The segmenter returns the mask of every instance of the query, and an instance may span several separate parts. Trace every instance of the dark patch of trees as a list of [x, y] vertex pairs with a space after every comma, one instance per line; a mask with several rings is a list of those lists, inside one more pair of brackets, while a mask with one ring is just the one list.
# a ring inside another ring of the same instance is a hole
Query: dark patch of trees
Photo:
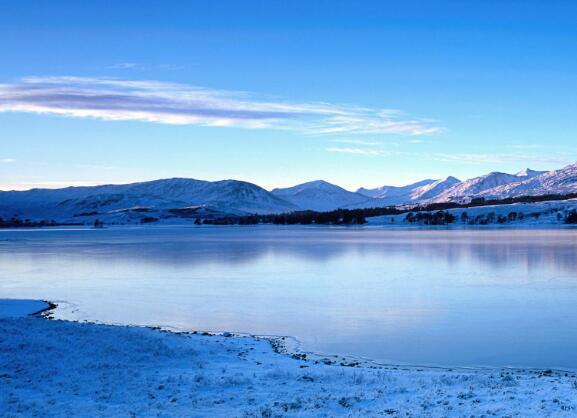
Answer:
[[262, 215], [236, 216], [238, 217], [230, 216], [211, 219], [204, 219], [203, 223], [213, 225], [249, 225], [264, 224], [287, 225], [311, 225], [315, 224], [320, 225], [358, 225], [366, 223], [366, 219], [362, 209], [356, 209], [352, 210], [344, 209], [338, 209], [333, 211], [327, 212], [303, 211], [284, 214]]
[[76, 223], [59, 223], [54, 220], [49, 220], [33, 221], [29, 219], [21, 219], [15, 216], [13, 218], [7, 219], [0, 218], [0, 229], [5, 228], [30, 228], [35, 227], [58, 226], [76, 226], [82, 224]]
[[445, 211], [438, 211], [436, 212], [418, 212], [416, 213], [410, 212], [406, 215], [405, 220], [410, 223], [418, 223], [426, 225], [447, 225], [456, 221], [456, 217], [450, 213]]
[[74, 214], [73, 217], [85, 217], [98, 215], [98, 212], [94, 211], [90, 211], [92, 212], [85, 212]]
[[567, 224], [577, 224], [577, 211], [575, 210], [571, 210], [565, 217], [565, 218], [564, 222]]
[[145, 224], [157, 222], [160, 219], [158, 218], [149, 216], [145, 216], [147, 217], [144, 217], [140, 220], [141, 224]]

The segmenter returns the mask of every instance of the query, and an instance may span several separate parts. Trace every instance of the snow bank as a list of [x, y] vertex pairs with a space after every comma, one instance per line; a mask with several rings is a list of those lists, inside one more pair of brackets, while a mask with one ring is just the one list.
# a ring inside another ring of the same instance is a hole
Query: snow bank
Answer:
[[534, 416], [575, 416], [577, 404], [577, 382], [575, 374], [555, 371], [489, 370], [456, 370], [383, 367], [347, 367], [322, 361], [280, 354], [274, 351], [270, 341], [251, 337], [214, 336], [195, 334], [179, 334], [146, 328], [68, 322], [29, 317], [10, 318], [2, 317], [0, 323], [0, 417], [40, 416], [53, 417], [85, 416], [125, 417], [129, 416], [192, 417], [224, 416], [228, 417], [389, 416], [444, 416], [451, 417], [488, 415], [529, 417]]

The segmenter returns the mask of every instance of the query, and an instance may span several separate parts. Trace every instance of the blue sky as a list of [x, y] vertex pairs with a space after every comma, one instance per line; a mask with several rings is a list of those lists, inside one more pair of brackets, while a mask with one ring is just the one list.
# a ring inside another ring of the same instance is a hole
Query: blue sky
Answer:
[[0, 1], [0, 189], [126, 182], [169, 177], [191, 177], [211, 180], [234, 178], [250, 181], [268, 188], [322, 178], [351, 189], [409, 182], [452, 175], [466, 178], [492, 171], [514, 172], [523, 168], [552, 169], [577, 160], [577, 3], [569, 1], [235, 1], [204, 2], [119, 1]]

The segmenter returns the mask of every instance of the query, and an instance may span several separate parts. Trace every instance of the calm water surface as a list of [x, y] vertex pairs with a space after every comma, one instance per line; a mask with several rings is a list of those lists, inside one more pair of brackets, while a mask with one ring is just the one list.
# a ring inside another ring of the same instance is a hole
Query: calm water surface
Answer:
[[368, 357], [379, 361], [420, 365], [515, 366], [577, 368], [577, 230], [492, 230], [468, 231], [245, 227], [186, 228], [162, 227], [91, 230], [0, 231], [0, 297], [37, 298], [69, 302], [78, 309], [62, 311], [65, 317], [131, 324], [165, 325], [194, 330], [215, 330], [267, 335], [290, 335], [299, 338], [305, 350]]

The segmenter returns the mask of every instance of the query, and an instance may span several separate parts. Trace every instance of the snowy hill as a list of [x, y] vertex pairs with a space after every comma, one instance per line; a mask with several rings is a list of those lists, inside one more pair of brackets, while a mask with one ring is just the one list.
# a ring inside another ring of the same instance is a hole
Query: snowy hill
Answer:
[[460, 182], [460, 181], [453, 176], [438, 180], [429, 179], [408, 185], [399, 187], [395, 186], [384, 186], [374, 189], [359, 188], [358, 193], [378, 199], [378, 204], [375, 206], [384, 206], [404, 204], [417, 203], [426, 200], [432, 199], [447, 189]]
[[450, 176], [446, 178], [438, 180], [434, 182], [420, 187], [413, 190], [411, 194], [411, 202], [417, 201], [419, 202], [428, 200], [433, 198], [444, 192], [455, 185], [460, 183], [460, 180], [454, 177]]
[[464, 181], [456, 184], [430, 199], [439, 202], [461, 200], [477, 196], [486, 191], [501, 185], [517, 182], [521, 180], [519, 176], [512, 174], [497, 172], [491, 172], [491, 173]]
[[[550, 201], [531, 203], [519, 203], [449, 209], [444, 211], [454, 217], [452, 222], [448, 224], [452, 227], [481, 226], [496, 227], [552, 227], [564, 226], [575, 227], [564, 222], [569, 214], [577, 209], [577, 198], [568, 200]], [[404, 213], [397, 215], [389, 215], [366, 218], [369, 226], [407, 227], [427, 226], [423, 220], [419, 221], [415, 211], [412, 222], [408, 219], [411, 215]], [[439, 211], [419, 212], [423, 215], [439, 213]]]
[[529, 168], [527, 168], [515, 174], [517, 175], [515, 176], [529, 178], [546, 173], [546, 171], [539, 171], [533, 170]]
[[370, 202], [374, 199], [361, 194], [348, 191], [340, 187], [322, 180], [318, 180], [301, 184], [287, 188], [279, 188], [272, 190], [272, 194], [303, 209], [319, 211], [326, 211], [358, 205], [362, 205], [364, 207], [377, 206], [377, 202]]
[[437, 180], [427, 179], [415, 183], [404, 186], [383, 186], [373, 189], [359, 188], [356, 192], [366, 196], [374, 198], [396, 201], [402, 200], [406, 197], [410, 195], [412, 191], [418, 188], [429, 185], [435, 182]]
[[508, 197], [527, 195], [564, 194], [573, 193], [577, 192], [577, 162], [560, 169], [548, 172], [543, 172], [539, 174], [531, 176], [528, 178], [522, 178], [516, 182], [507, 184], [487, 190], [481, 195], [485, 197], [497, 198]]
[[[16, 215], [22, 219], [27, 218], [38, 220], [55, 219], [59, 221], [88, 217], [99, 217], [126, 218], [130, 213], [149, 214], [146, 216], [159, 216], [161, 211], [181, 210], [180, 214], [193, 214], [197, 211], [211, 211], [215, 213], [228, 214], [274, 213], [298, 210], [296, 206], [279, 198], [262, 188], [250, 183], [232, 180], [212, 182], [191, 179], [176, 178], [121, 185], [109, 185], [90, 187], [72, 187], [61, 189], [35, 189], [27, 191], [16, 191], [0, 192], [0, 217], [8, 218]], [[122, 222], [127, 219], [117, 219]]]
[[[485, 197], [502, 198], [527, 194], [538, 194], [561, 193], [554, 190], [571, 190], [571, 187], [559, 188], [550, 181], [545, 185], [537, 187], [538, 181], [534, 179], [547, 178], [548, 172], [532, 170], [528, 168], [514, 174], [494, 172], [463, 181], [451, 176], [440, 180], [427, 180], [401, 187], [385, 186], [375, 189], [360, 188], [358, 192], [380, 200], [380, 206], [438, 202], [457, 201], [466, 201], [476, 197]], [[529, 192], [534, 186], [539, 191]], [[526, 186], [517, 188], [512, 187], [522, 184]]]

